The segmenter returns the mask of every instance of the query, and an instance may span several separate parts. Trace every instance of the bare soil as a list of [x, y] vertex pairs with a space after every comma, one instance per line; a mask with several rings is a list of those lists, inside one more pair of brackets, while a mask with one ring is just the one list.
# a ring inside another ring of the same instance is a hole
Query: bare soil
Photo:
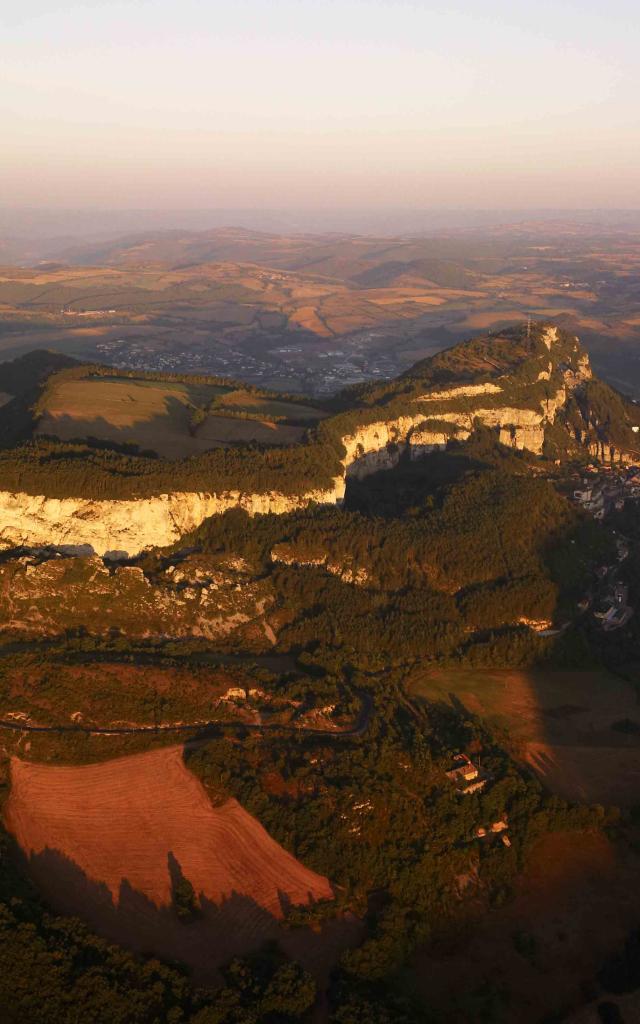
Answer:
[[[308, 929], [287, 930], [281, 923], [286, 907], [334, 896], [328, 880], [305, 867], [269, 836], [265, 829], [232, 798], [214, 808], [203, 786], [185, 767], [180, 746], [82, 767], [52, 767], [11, 760], [11, 791], [5, 807], [5, 822], [28, 861], [29, 870], [46, 898], [59, 912], [81, 916], [100, 934], [132, 948], [187, 963], [199, 981], [213, 981], [218, 966], [230, 957], [275, 937], [319, 976], [325, 974], [337, 953], [358, 931], [356, 922], [335, 921], [316, 934]], [[201, 907], [195, 919], [181, 922], [172, 903], [172, 886], [181, 874], [191, 882]]]

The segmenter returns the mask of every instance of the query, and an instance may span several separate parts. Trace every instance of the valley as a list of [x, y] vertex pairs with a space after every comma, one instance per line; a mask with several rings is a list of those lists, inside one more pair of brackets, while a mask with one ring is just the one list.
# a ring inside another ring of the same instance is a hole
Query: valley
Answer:
[[62, 246], [38, 264], [31, 246], [24, 251], [31, 265], [0, 267], [0, 352], [7, 358], [38, 347], [50, 347], [90, 362], [105, 362], [125, 369], [214, 374], [236, 378], [261, 387], [327, 397], [352, 384], [395, 376], [418, 360], [482, 331], [500, 329], [527, 318], [547, 319], [580, 334], [599, 374], [629, 394], [640, 394], [640, 365], [635, 351], [640, 334], [640, 310], [636, 285], [640, 255], [633, 231], [552, 221], [547, 224], [526, 223], [418, 237], [373, 238], [364, 236], [278, 235], [230, 228], [122, 239], [95, 245]]
[[[635, 808], [640, 800], [638, 700], [638, 513], [635, 454], [639, 407], [599, 379], [575, 334], [545, 320], [480, 335], [415, 363], [395, 379], [362, 383], [333, 398], [312, 398], [215, 376], [81, 363], [59, 353], [34, 352], [3, 364], [7, 401], [0, 409], [0, 793], [3, 814], [0, 907], [7, 985], [39, 949], [38, 973], [51, 1005], [83, 990], [88, 955], [105, 999], [84, 998], [90, 1019], [146, 1022], [146, 1016], [238, 1024], [240, 1008], [287, 1004], [286, 1021], [385, 1022], [540, 1021], [543, 1015], [585, 1009], [602, 964], [619, 952], [635, 922], [636, 907], [620, 894], [637, 867]], [[575, 900], [609, 911], [597, 936], [575, 912]], [[631, 611], [609, 632], [600, 617], [618, 593]], [[118, 978], [124, 976], [141, 1009], [122, 1008]]]

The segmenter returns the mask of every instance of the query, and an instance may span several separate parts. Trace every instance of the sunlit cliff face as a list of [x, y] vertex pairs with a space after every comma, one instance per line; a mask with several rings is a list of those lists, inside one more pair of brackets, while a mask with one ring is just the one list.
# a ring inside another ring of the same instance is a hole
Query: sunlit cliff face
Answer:
[[[314, 504], [340, 504], [344, 499], [347, 477], [361, 478], [396, 465], [407, 450], [411, 458], [418, 458], [438, 448], [444, 448], [449, 439], [466, 440], [479, 423], [494, 430], [501, 444], [541, 454], [547, 425], [553, 424], [571, 391], [591, 376], [588, 358], [582, 354], [574, 338], [570, 366], [562, 362], [559, 384], [532, 405], [526, 399], [528, 385], [510, 384], [503, 403], [498, 402], [503, 384], [459, 385], [443, 392], [437, 389], [407, 400], [407, 415], [383, 417], [383, 406], [379, 410], [380, 419], [355, 428], [342, 436], [342, 472], [328, 489], [314, 489], [289, 496], [274, 490], [259, 492], [234, 490], [203, 492], [178, 491], [135, 500], [99, 500], [71, 497], [61, 499], [23, 493], [0, 492], [0, 547], [49, 545], [84, 546], [97, 554], [116, 553], [133, 555], [148, 547], [170, 545], [196, 528], [209, 516], [221, 514], [233, 508], [242, 508], [250, 514], [283, 514]], [[545, 368], [550, 355], [549, 369], [540, 371], [550, 376], [555, 348], [561, 341], [557, 328], [547, 326], [542, 333]], [[621, 456], [609, 446], [603, 446], [602, 457], [608, 460]], [[518, 405], [519, 390], [522, 386], [522, 405]]]

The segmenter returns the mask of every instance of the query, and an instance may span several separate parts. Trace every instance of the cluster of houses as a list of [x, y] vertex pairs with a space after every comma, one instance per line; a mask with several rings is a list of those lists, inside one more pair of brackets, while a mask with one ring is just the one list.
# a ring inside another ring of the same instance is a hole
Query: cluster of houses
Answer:
[[[601, 566], [596, 570], [597, 585], [597, 599], [589, 592], [578, 605], [580, 612], [592, 608], [594, 617], [604, 632], [610, 632], [625, 626], [634, 614], [634, 608], [628, 604], [628, 587], [619, 577], [619, 566], [627, 559], [630, 549], [630, 541], [619, 533], [616, 537], [617, 565]], [[584, 479], [582, 489], [576, 489], [573, 493], [574, 500], [597, 519], [602, 520], [614, 510], [622, 510], [627, 501], [640, 501], [640, 466], [631, 466], [622, 471], [614, 472], [590, 465], [587, 471], [598, 476], [594, 479]]]
[[[463, 795], [469, 795], [480, 791], [485, 787], [488, 780], [487, 775], [482, 775], [480, 767], [475, 764], [464, 752], [453, 755], [450, 767], [445, 773], [448, 779], [455, 785], [458, 792]], [[507, 833], [508, 829], [508, 819], [505, 814], [502, 818], [487, 825], [480, 825], [475, 828], [471, 836], [471, 840], [488, 840], [494, 837], [499, 836], [503, 846], [511, 847], [511, 842]]]
[[466, 754], [459, 753], [453, 756], [451, 766], [445, 773], [448, 779], [454, 783], [459, 793], [467, 795], [480, 791], [486, 786], [487, 777], [482, 777], [479, 767], [474, 764]]
[[636, 466], [627, 467], [624, 471], [614, 472], [608, 468], [589, 466], [588, 471], [597, 476], [583, 479], [583, 487], [573, 491], [574, 500], [584, 509], [592, 514], [596, 519], [603, 520], [607, 514], [614, 510], [622, 510], [627, 500], [640, 500], [640, 467]]

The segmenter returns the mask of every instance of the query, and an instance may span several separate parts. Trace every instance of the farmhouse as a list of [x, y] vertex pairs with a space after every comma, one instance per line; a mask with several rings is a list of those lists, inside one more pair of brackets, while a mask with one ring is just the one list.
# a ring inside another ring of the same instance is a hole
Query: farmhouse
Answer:
[[466, 782], [471, 782], [479, 777], [479, 770], [465, 754], [458, 754], [454, 756], [452, 766], [446, 773], [447, 778], [457, 783]]

